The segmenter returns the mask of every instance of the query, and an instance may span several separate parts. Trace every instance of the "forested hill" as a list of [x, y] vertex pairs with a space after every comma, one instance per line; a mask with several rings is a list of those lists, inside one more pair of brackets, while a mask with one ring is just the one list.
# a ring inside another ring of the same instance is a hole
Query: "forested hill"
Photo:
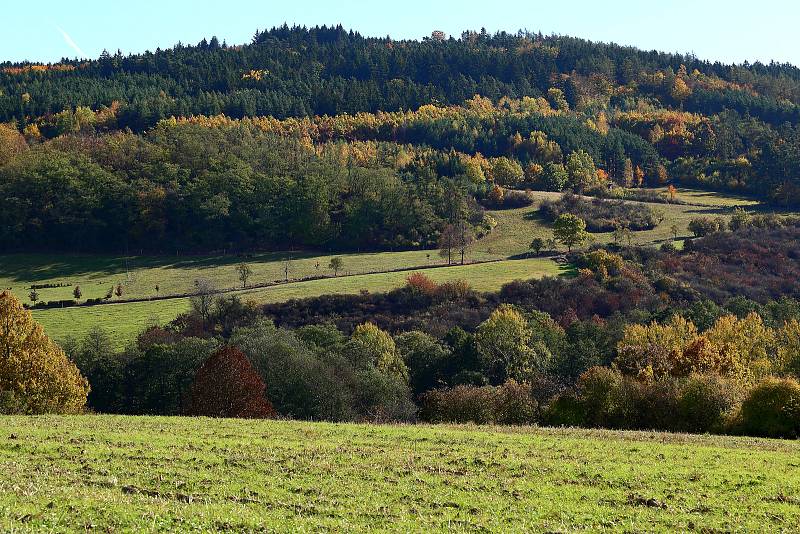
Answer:
[[233, 117], [268, 115], [280, 117], [364, 111], [415, 109], [426, 103], [459, 104], [476, 94], [491, 98], [546, 95], [550, 88], [559, 87], [571, 107], [595, 98], [623, 108], [632, 105], [636, 98], [651, 99], [658, 105], [711, 115], [728, 108], [775, 125], [797, 121], [800, 98], [800, 69], [780, 64], [732, 66], [706, 62], [691, 56], [651, 52], [568, 37], [521, 34], [465, 32], [460, 38], [444, 40], [394, 41], [389, 38], [367, 38], [339, 27], [293, 28], [283, 27], [255, 34], [252, 44], [241, 46], [221, 45], [216, 38], [191, 46], [177, 45], [172, 49], [127, 56], [106, 54], [94, 61], [66, 61], [50, 67], [27, 64], [0, 63], [0, 121], [21, 121], [81, 105], [95, 109], [120, 102], [119, 125], [137, 130], [152, 126], [160, 119], [173, 115], [224, 113]]
[[97, 61], [66, 61], [53, 65], [0, 63], [0, 200], [11, 209], [0, 210], [0, 246], [21, 249], [119, 250], [126, 248], [214, 250], [299, 246], [382, 249], [432, 247], [451, 227], [468, 225], [477, 237], [492, 226], [478, 205], [497, 207], [503, 188], [605, 191], [611, 181], [627, 188], [679, 184], [754, 195], [782, 205], [800, 205], [800, 70], [788, 64], [724, 66], [688, 56], [645, 51], [562, 36], [465, 32], [460, 38], [395, 41], [388, 38], [367, 38], [340, 28], [282, 28], [256, 33], [251, 44], [231, 47], [216, 40], [129, 56], [103, 54]]

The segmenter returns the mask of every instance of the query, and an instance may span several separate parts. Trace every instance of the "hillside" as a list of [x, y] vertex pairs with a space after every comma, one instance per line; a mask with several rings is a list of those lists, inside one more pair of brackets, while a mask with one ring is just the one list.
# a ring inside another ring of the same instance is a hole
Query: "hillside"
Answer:
[[[800, 70], [790, 65], [727, 65], [561, 36], [467, 32], [457, 38], [400, 41], [370, 38], [340, 28], [283, 28], [257, 32], [250, 44], [230, 46], [215, 39], [126, 57], [105, 53], [98, 60], [47, 65], [0, 63], [0, 408], [11, 443], [0, 448], [11, 469], [38, 475], [60, 499], [45, 497], [28, 515], [0, 514], [0, 519], [59, 529], [62, 514], [77, 510], [84, 521], [136, 529], [145, 515], [178, 530], [184, 521], [206, 528], [297, 527], [297, 514], [319, 527], [356, 531], [367, 523], [503, 530], [505, 518], [525, 519], [513, 528], [573, 531], [578, 525], [621, 530], [780, 528], [796, 516], [796, 481], [785, 473], [793, 444], [722, 438], [537, 430], [541, 426], [797, 439], [800, 429]], [[284, 423], [160, 419], [158, 415], [338, 422], [337, 426]], [[20, 487], [0, 483], [0, 502], [15, 510]], [[19, 454], [28, 424], [46, 441]], [[96, 463], [71, 464], [77, 443]], [[371, 486], [352, 476], [348, 461], [373, 477]], [[90, 484], [79, 497], [63, 497], [64, 486]], [[15, 418], [49, 413], [85, 415], [73, 418]], [[484, 430], [423, 425], [487, 424]], [[243, 523], [219, 522], [237, 509]], [[189, 464], [171, 466], [175, 452]], [[321, 479], [331, 495], [315, 493]]]
[[784, 207], [800, 201], [800, 144], [797, 130], [800, 75], [792, 65], [724, 66], [682, 56], [647, 52], [566, 37], [465, 32], [459, 39], [411, 41], [365, 38], [341, 28], [280, 28], [257, 33], [250, 45], [228, 46], [212, 41], [126, 57], [105, 55], [94, 61], [43, 66], [25, 64], [0, 66], [0, 197], [14, 207], [0, 213], [0, 245], [10, 251], [109, 252], [113, 254], [304, 250], [345, 251], [418, 250], [437, 246], [450, 225], [480, 237], [491, 227], [484, 208], [516, 207], [517, 196], [503, 194], [497, 187], [606, 194], [615, 185], [627, 188], [689, 186], [750, 195]]
[[[328, 294], [356, 294], [362, 291], [385, 292], [403, 286], [409, 274], [419, 269], [438, 282], [466, 279], [477, 291], [496, 291], [509, 282], [569, 272], [568, 266], [556, 264], [552, 257], [530, 258], [530, 241], [537, 237], [545, 239], [551, 234], [550, 224], [537, 214], [541, 201], [558, 199], [560, 195], [550, 192], [532, 192], [533, 204], [529, 207], [487, 212], [498, 223], [488, 235], [470, 244], [465, 259], [473, 265], [446, 267], [446, 261], [435, 249], [388, 252], [339, 254], [344, 264], [343, 272], [336, 277], [328, 266], [332, 255], [319, 255], [309, 252], [286, 252], [239, 255], [193, 256], [130, 256], [43, 254], [13, 254], [0, 256], [0, 287], [8, 288], [21, 299], [28, 301], [31, 285], [54, 285], [36, 290], [42, 302], [73, 299], [74, 286], [81, 287], [83, 304], [87, 299], [100, 299], [120, 283], [124, 294], [98, 306], [35, 310], [34, 315], [50, 335], [61, 341], [69, 337], [81, 337], [96, 327], [106, 330], [121, 348], [150, 324], [165, 324], [190, 308], [187, 295], [196, 291], [195, 280], [210, 280], [218, 289], [256, 303], [273, 303]], [[631, 243], [639, 245], [656, 245], [673, 239], [672, 225], [677, 227], [678, 245], [690, 234], [687, 225], [696, 217], [713, 216], [728, 220], [734, 206], [742, 206], [755, 213], [770, 209], [762, 203], [733, 195], [681, 189], [676, 197], [680, 204], [630, 202], [634, 206], [645, 206], [664, 214], [664, 221], [651, 230], [632, 232]], [[242, 289], [235, 267], [246, 261], [252, 270], [248, 289]], [[594, 242], [600, 244], [613, 243], [612, 232], [593, 233]], [[288, 268], [289, 283], [283, 282]]]
[[100, 525], [116, 530], [289, 530], [570, 531], [578, 529], [618, 531], [668, 531], [792, 530], [800, 520], [797, 443], [741, 438], [558, 429], [516, 429], [497, 427], [394, 426], [137, 417], [84, 416], [82, 417], [0, 418], [0, 470], [7, 475], [0, 482], [0, 530], [61, 531]]

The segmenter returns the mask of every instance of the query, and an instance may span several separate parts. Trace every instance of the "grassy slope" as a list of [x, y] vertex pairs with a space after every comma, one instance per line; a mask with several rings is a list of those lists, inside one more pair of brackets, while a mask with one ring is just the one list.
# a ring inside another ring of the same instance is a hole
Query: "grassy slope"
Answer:
[[[26, 301], [29, 284], [66, 282], [82, 286], [83, 298], [103, 297], [109, 288], [118, 283], [124, 284], [125, 298], [147, 298], [155, 295], [155, 286], [159, 285], [161, 295], [191, 292], [197, 278], [210, 278], [221, 288], [233, 288], [239, 285], [235, 267], [243, 259], [235, 256], [159, 257], [147, 256], [129, 257], [100, 255], [0, 254], [0, 288], [10, 288]], [[474, 261], [506, 258], [526, 252], [533, 237], [550, 237], [550, 227], [537, 216], [535, 206], [528, 208], [489, 212], [499, 222], [494, 232], [471, 247], [468, 259]], [[644, 244], [671, 238], [670, 225], [677, 224], [682, 235], [689, 235], [686, 226], [691, 218], [702, 215], [727, 216], [723, 209], [738, 205], [758, 208], [757, 202], [720, 194], [681, 189], [679, 199], [702, 205], [676, 205], [654, 204], [654, 208], [665, 212], [666, 220], [654, 230], [636, 233], [636, 242]], [[246, 260], [254, 270], [250, 283], [255, 284], [282, 280], [287, 258], [291, 258], [288, 275], [294, 279], [331, 274], [327, 267], [331, 256], [306, 253], [268, 253], [254, 255]], [[365, 253], [341, 255], [345, 263], [345, 271], [354, 274], [369, 273], [394, 269], [444, 264], [437, 251], [417, 251]], [[39, 290], [42, 300], [72, 299], [72, 287]], [[558, 198], [558, 193], [534, 192], [535, 199]], [[611, 240], [610, 234], [593, 234], [598, 243]]]
[[604, 530], [627, 531], [789, 531], [800, 525], [800, 443], [738, 438], [582, 430], [519, 429], [431, 426], [398, 426], [106, 416], [69, 417], [0, 417], [0, 510], [0, 530], [81, 530], [85, 527], [127, 531], [190, 530], [362, 531], [367, 530], [422, 531], [438, 530], [545, 531]]
[[[81, 285], [84, 298], [101, 297], [117, 282], [124, 283], [124, 298], [147, 298], [155, 295], [154, 287], [159, 284], [161, 295], [190, 292], [197, 278], [210, 278], [219, 288], [233, 288], [239, 285], [235, 268], [242, 259], [234, 256], [172, 257], [136, 257], [130, 258], [96, 255], [53, 255], [28, 254], [0, 256], [0, 288], [9, 288], [26, 302], [30, 283], [66, 282]], [[96, 324], [111, 330], [122, 344], [149, 322], [167, 322], [189, 307], [186, 299], [73, 309], [36, 311], [36, 317], [56, 339], [62, 339], [68, 334], [80, 335]], [[537, 216], [536, 206], [490, 213], [499, 223], [492, 233], [472, 246], [467, 259], [474, 261], [507, 258], [525, 253], [533, 237], [551, 237], [550, 227]], [[726, 211], [736, 204], [758, 210], [758, 202], [728, 195], [680, 189], [679, 198], [694, 205], [676, 205], [654, 204], [654, 208], [665, 213], [665, 221], [654, 230], [635, 233], [634, 243], [645, 244], [672, 239], [670, 226], [677, 225], [681, 236], [688, 235], [687, 225], [692, 218], [703, 215], [728, 217]], [[355, 293], [364, 288], [375, 293], [400, 286], [408, 273], [389, 273], [311, 281], [258, 290], [241, 292], [247, 298], [266, 302], [331, 293]], [[478, 290], [494, 290], [510, 280], [558, 273], [557, 265], [548, 260], [532, 260], [527, 263], [507, 262], [486, 265], [425, 271], [438, 280], [468, 279]], [[346, 272], [362, 273], [440, 264], [442, 260], [436, 251], [403, 251], [343, 255]], [[247, 259], [254, 271], [250, 284], [281, 280], [284, 275], [287, 253], [257, 254]], [[289, 277], [300, 278], [329, 273], [327, 266], [331, 256], [293, 253], [290, 265]], [[39, 290], [43, 300], [72, 298], [72, 287]], [[534, 192], [537, 201], [558, 197], [557, 193]], [[609, 242], [613, 239], [609, 233], [592, 235], [596, 242]]]
[[[57, 340], [62, 340], [68, 336], [81, 337], [93, 327], [101, 327], [111, 333], [118, 346], [123, 345], [149, 324], [163, 324], [189, 309], [189, 298], [59, 309], [33, 310], [34, 318], [44, 326], [46, 332]], [[317, 296], [325, 294], [357, 294], [363, 289], [373, 292], [384, 292], [403, 285], [410, 272], [395, 272], [296, 282], [273, 287], [235, 292], [243, 299], [261, 303], [285, 301], [294, 298]], [[478, 291], [498, 290], [503, 284], [518, 279], [527, 279], [562, 273], [562, 267], [550, 259], [542, 258], [524, 259], [430, 269], [424, 271], [428, 276], [440, 282], [466, 279]]]

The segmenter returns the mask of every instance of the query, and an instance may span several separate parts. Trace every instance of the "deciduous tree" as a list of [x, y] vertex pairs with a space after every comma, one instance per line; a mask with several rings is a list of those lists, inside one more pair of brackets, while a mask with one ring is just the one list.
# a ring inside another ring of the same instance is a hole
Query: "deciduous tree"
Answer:
[[33, 320], [31, 315], [10, 292], [5, 291], [0, 294], [0, 391], [12, 396], [16, 407], [20, 412], [33, 414], [50, 413], [78, 413], [84, 408], [89, 391], [89, 384], [59, 346], [46, 336], [41, 326]]

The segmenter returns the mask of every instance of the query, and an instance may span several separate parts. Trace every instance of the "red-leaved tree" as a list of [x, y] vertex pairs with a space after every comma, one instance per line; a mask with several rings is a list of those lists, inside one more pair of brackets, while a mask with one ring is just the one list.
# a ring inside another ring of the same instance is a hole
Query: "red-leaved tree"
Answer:
[[186, 408], [187, 415], [219, 417], [254, 418], [266, 418], [275, 416], [276, 412], [265, 396], [266, 387], [263, 381], [246, 356], [238, 349], [231, 347], [223, 347], [211, 355], [198, 370], [190, 390], [189, 401]]

